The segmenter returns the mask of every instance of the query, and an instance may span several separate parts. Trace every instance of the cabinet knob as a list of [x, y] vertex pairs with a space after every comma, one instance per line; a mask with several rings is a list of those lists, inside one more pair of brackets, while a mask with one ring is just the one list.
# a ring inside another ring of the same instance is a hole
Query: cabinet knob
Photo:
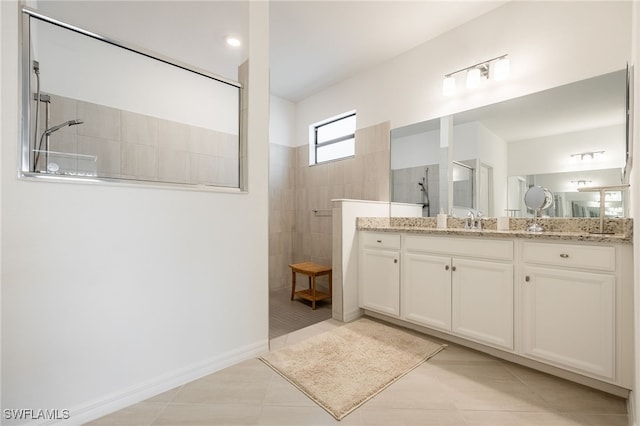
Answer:
[[525, 276], [525, 280], [526, 282], [530, 282], [530, 276], [526, 275], [528, 276]]
[[456, 267], [454, 266], [451, 267], [452, 271], [456, 271]]
[[447, 272], [450, 268], [450, 266], [449, 265], [445, 265], [445, 269]]
[[394, 259], [394, 264], [398, 263], [398, 259]]
[[561, 256], [559, 257], [564, 258], [569, 258], [569, 255], [565, 253], [563, 253], [559, 255]]
[[382, 240], [376, 240], [377, 243], [382, 243]]

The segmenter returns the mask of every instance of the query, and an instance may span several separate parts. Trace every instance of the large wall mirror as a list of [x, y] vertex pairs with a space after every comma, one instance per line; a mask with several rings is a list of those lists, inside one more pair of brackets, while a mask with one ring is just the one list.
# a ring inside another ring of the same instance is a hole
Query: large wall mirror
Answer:
[[[546, 186], [554, 195], [554, 205], [543, 213], [551, 217], [597, 217], [599, 213], [599, 192], [578, 192], [578, 187], [595, 187], [621, 184], [627, 160], [627, 69], [618, 71], [472, 110], [391, 130], [391, 201], [422, 205], [423, 216], [434, 216], [441, 210], [463, 217], [470, 209], [488, 216], [532, 217], [533, 213], [524, 206], [524, 195], [531, 186]], [[609, 217], [623, 217], [625, 210], [625, 191], [607, 192], [605, 214]]]
[[23, 11], [23, 134], [20, 170], [23, 176], [156, 182], [211, 187], [241, 188], [240, 110], [241, 88], [240, 84], [122, 44], [45, 16], [26, 7]]

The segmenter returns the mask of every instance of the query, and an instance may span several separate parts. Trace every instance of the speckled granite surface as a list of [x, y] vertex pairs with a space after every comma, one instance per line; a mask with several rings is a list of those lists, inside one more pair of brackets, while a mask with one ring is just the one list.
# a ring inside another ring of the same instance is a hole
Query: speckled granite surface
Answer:
[[545, 230], [541, 233], [531, 233], [526, 230], [534, 219], [528, 218], [509, 218], [509, 231], [497, 231], [497, 218], [482, 218], [482, 230], [464, 230], [465, 218], [447, 218], [447, 229], [436, 229], [436, 218], [357, 218], [357, 229], [374, 231], [419, 233], [439, 235], [459, 235], [476, 236], [507, 237], [569, 241], [581, 241], [615, 243], [632, 243], [633, 237], [633, 219], [605, 219], [604, 230], [614, 234], [595, 234], [599, 229], [600, 221], [596, 218], [541, 218], [537, 221]]

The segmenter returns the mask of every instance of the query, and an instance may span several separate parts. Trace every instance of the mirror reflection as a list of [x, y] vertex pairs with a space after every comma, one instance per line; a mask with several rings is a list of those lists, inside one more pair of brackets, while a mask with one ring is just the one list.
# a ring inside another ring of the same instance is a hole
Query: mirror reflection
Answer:
[[530, 232], [541, 232], [545, 229], [538, 223], [537, 219], [542, 211], [552, 206], [553, 202], [553, 194], [546, 188], [539, 186], [531, 186], [526, 192], [524, 198], [524, 202], [527, 207], [534, 212], [534, 222], [526, 230]]
[[[423, 216], [435, 216], [442, 207], [447, 212], [463, 218], [469, 210], [491, 216], [533, 217], [533, 212], [524, 206], [524, 195], [531, 186], [544, 186], [554, 194], [554, 204], [543, 213], [551, 217], [598, 217], [599, 193], [577, 191], [577, 187], [620, 185], [626, 158], [626, 69], [461, 113], [391, 130], [391, 199], [395, 202], [424, 204], [428, 197], [429, 208], [423, 208]], [[607, 197], [605, 213], [609, 217], [622, 217], [624, 213], [624, 192], [612, 192]], [[427, 191], [422, 191], [419, 183], [428, 182]], [[426, 174], [427, 168], [433, 177]]]
[[25, 123], [21, 171], [26, 175], [83, 178], [116, 179], [240, 188], [240, 85], [162, 58], [155, 57], [41, 15], [33, 16], [25, 9], [23, 17], [26, 31], [23, 52]]

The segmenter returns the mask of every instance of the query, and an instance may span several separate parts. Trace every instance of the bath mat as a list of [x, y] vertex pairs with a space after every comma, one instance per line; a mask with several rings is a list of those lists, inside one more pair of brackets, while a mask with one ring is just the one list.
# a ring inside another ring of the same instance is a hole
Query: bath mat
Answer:
[[339, 421], [384, 389], [440, 351], [446, 346], [366, 318], [362, 318], [353, 322], [313, 337], [294, 345], [276, 350], [259, 358]]

